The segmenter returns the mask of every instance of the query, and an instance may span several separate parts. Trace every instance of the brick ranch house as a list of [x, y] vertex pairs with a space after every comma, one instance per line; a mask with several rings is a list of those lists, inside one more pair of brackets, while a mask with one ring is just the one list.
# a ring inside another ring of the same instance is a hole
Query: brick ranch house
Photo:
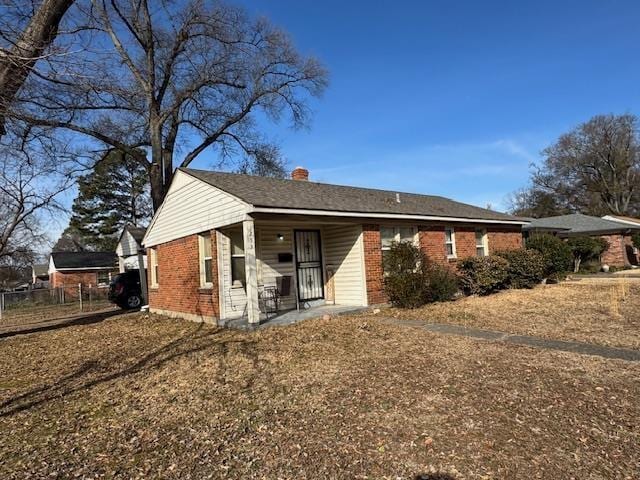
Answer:
[[61, 287], [70, 287], [70, 291], [75, 291], [74, 288], [81, 284], [85, 287], [92, 286], [108, 286], [112, 275], [114, 275], [118, 272], [117, 263], [117, 258], [115, 252], [54, 252], [50, 255], [49, 264], [49, 277], [50, 287], [54, 288]]
[[608, 242], [609, 246], [600, 259], [602, 265], [621, 267], [637, 266], [639, 262], [637, 251], [633, 246], [632, 241], [633, 234], [640, 232], [640, 224], [635, 224], [618, 220], [611, 216], [601, 218], [577, 213], [566, 215], [549, 217], [531, 220], [529, 224], [523, 227], [526, 236], [541, 232], [550, 233], [562, 238], [566, 238], [578, 236], [589, 236], [602, 238]]
[[311, 302], [350, 306], [366, 306], [384, 303], [382, 257], [394, 239], [414, 241], [432, 261], [453, 265], [459, 257], [487, 254], [491, 251], [521, 248], [523, 219], [438, 197], [309, 182], [307, 169], [296, 168], [289, 180], [181, 168], [177, 170], [164, 201], [152, 220], [143, 241], [149, 261], [149, 311], [172, 316], [222, 324], [245, 316], [250, 324], [260, 323], [262, 291], [269, 286], [291, 284], [291, 289], [283, 288], [282, 309], [292, 309]]

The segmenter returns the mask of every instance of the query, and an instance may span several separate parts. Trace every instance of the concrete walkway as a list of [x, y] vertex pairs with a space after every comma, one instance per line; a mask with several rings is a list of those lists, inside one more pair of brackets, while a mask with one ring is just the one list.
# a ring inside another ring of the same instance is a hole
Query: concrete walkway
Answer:
[[609, 347], [579, 342], [548, 339], [532, 336], [512, 334], [504, 332], [471, 328], [459, 325], [429, 323], [391, 318], [385, 318], [384, 322], [396, 325], [421, 328], [431, 332], [451, 335], [455, 335], [491, 341], [496, 341], [551, 350], [556, 350], [587, 355], [593, 355], [611, 359], [620, 359], [630, 361], [640, 361], [640, 351], [614, 347]]

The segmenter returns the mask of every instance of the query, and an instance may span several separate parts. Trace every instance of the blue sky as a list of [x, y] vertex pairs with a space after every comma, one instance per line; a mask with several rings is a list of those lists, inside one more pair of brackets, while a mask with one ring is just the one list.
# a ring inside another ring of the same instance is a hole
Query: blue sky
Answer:
[[[291, 34], [300, 51], [320, 57], [330, 71], [331, 83], [324, 97], [313, 105], [315, 113], [310, 129], [303, 131], [266, 127], [281, 143], [291, 166], [302, 165], [309, 169], [313, 180], [439, 194], [483, 206], [490, 202], [495, 208], [504, 208], [505, 195], [527, 183], [530, 162], [539, 160], [541, 150], [568, 129], [598, 113], [640, 113], [640, 1], [565, 1], [561, 2], [427, 1], [243, 0], [239, 2], [253, 14], [263, 14]], [[212, 157], [205, 156], [196, 163], [203, 168], [213, 163]]]
[[[634, 1], [503, 1], [443, 1], [230, 0], [245, 6], [252, 15], [263, 15], [290, 33], [300, 51], [317, 56], [330, 71], [330, 85], [323, 98], [312, 103], [314, 115], [309, 129], [294, 131], [286, 125], [262, 125], [266, 133], [279, 141], [291, 167], [301, 165], [310, 169], [312, 180], [441, 195], [482, 206], [504, 209], [507, 194], [527, 184], [530, 163], [540, 160], [540, 151], [565, 131], [599, 113], [640, 113], [640, 2]], [[192, 166], [206, 169], [217, 163], [212, 151], [202, 155]]]

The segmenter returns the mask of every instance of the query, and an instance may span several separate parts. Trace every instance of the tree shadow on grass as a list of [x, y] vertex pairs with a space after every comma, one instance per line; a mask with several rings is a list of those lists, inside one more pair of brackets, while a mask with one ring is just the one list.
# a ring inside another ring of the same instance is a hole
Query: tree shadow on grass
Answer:
[[74, 326], [95, 324], [103, 321], [111, 317], [128, 313], [121, 310], [111, 310], [106, 312], [88, 313], [85, 315], [72, 317], [53, 322], [49, 321], [35, 322], [23, 325], [7, 326], [1, 328], [6, 331], [0, 332], [0, 338], [4, 338], [26, 334], [44, 332]]
[[[214, 341], [223, 329], [211, 330], [203, 328], [203, 324], [199, 324], [195, 329], [146, 354], [123, 368], [92, 378], [82, 379], [103, 369], [109, 358], [102, 362], [95, 360], [91, 360], [84, 363], [73, 372], [58, 379], [54, 382], [36, 388], [8, 399], [0, 404], [0, 417], [7, 417], [19, 412], [24, 411], [52, 400], [57, 400], [79, 391], [87, 390], [97, 385], [131, 375], [146, 370], [157, 369], [172, 360], [189, 355], [211, 350], [210, 354], [224, 357], [228, 354], [230, 345], [235, 344], [240, 345], [240, 352], [250, 358], [254, 365], [258, 367], [258, 360], [254, 341], [242, 340], [236, 340]], [[257, 371], [246, 383], [249, 388], [257, 376]], [[226, 361], [222, 365], [227, 368]]]

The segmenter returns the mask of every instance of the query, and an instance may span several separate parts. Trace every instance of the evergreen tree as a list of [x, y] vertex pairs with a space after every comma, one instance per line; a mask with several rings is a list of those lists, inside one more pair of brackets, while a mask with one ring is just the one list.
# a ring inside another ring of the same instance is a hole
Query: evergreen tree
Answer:
[[78, 195], [74, 201], [69, 226], [65, 233], [78, 235], [89, 249], [97, 251], [115, 251], [119, 233], [126, 224], [141, 226], [146, 224], [152, 213], [148, 182], [148, 173], [144, 167], [130, 156], [114, 150], [110, 152], [98, 163], [90, 174], [80, 177], [78, 181]]

